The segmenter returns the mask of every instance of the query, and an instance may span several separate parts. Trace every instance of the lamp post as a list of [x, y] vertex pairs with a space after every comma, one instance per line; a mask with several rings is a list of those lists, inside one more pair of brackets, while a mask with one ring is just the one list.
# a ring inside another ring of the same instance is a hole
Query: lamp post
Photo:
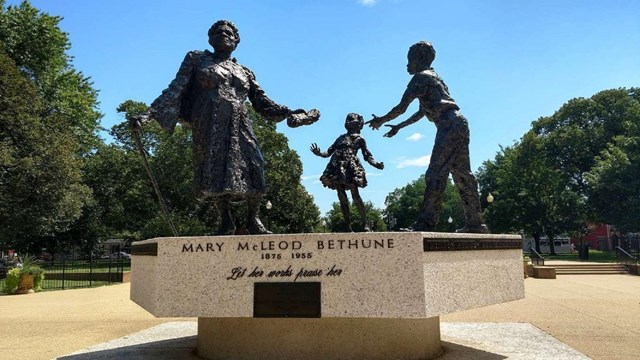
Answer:
[[388, 229], [391, 230], [396, 224], [396, 219], [393, 215], [392, 213], [389, 213], [387, 217], [387, 221]]
[[271, 202], [269, 201], [267, 201], [267, 202], [265, 205], [267, 212], [267, 228], [270, 229], [270, 212], [273, 206]]
[[328, 232], [327, 231], [327, 221], [324, 217], [322, 220], [322, 224], [324, 233]]
[[493, 195], [489, 192], [486, 198], [487, 203], [491, 204], [494, 200], [494, 199]]

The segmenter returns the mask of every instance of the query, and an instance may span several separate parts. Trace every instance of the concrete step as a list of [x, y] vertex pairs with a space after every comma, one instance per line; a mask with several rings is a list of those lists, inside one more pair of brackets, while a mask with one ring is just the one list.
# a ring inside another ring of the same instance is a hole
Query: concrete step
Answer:
[[602, 270], [598, 271], [591, 271], [569, 270], [556, 270], [556, 275], [607, 275], [622, 274], [626, 274], [629, 272], [625, 271], [619, 271], [615, 270], [611, 271]]
[[548, 265], [556, 268], [556, 275], [562, 275], [599, 274], [603, 275], [610, 274], [626, 274], [628, 273], [626, 269], [623, 265], [619, 264], [612, 263], [600, 264], [582, 264], [579, 263], [575, 264], [568, 264]]

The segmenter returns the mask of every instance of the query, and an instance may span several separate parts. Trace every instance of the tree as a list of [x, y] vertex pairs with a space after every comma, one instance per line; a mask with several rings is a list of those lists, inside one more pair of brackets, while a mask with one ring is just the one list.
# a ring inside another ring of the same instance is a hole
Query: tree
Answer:
[[[370, 227], [370, 231], [387, 231], [387, 225], [385, 224], [382, 212], [374, 206], [372, 202], [368, 201], [364, 203], [365, 207], [366, 220]], [[328, 212], [325, 219], [328, 232], [344, 232], [344, 217], [341, 210], [340, 205], [337, 201], [332, 204], [332, 209]], [[364, 231], [364, 228], [360, 221], [360, 216], [356, 207], [353, 203], [350, 203], [350, 215], [352, 222], [352, 226], [354, 230], [360, 232]]]
[[271, 230], [277, 233], [294, 233], [311, 232], [320, 224], [320, 212], [314, 201], [313, 197], [309, 194], [301, 183], [301, 179], [303, 171], [302, 163], [296, 151], [289, 148], [287, 139], [285, 135], [277, 132], [275, 124], [267, 121], [249, 106], [250, 115], [253, 121], [253, 127], [259, 142], [265, 161], [265, 172], [266, 190], [265, 199], [271, 202], [273, 206], [271, 210], [267, 210], [263, 205], [261, 214], [269, 216]]
[[[192, 140], [190, 128], [179, 126], [169, 135], [155, 122], [149, 122], [140, 132], [141, 141], [147, 153], [149, 163], [160, 190], [163, 200], [170, 212], [170, 216], [180, 236], [207, 234], [217, 221], [215, 213], [209, 204], [196, 199], [193, 185]], [[132, 175], [120, 186], [129, 187], [134, 183], [136, 188], [131, 188], [128, 193], [133, 198], [125, 208], [144, 215], [136, 223], [124, 228], [132, 238], [137, 239], [173, 235], [162, 212], [158, 200], [139, 154], [139, 150], [133, 140], [127, 121], [113, 127], [111, 133], [120, 146], [118, 150], [132, 160], [128, 167]], [[118, 112], [125, 114], [126, 119], [147, 110], [147, 104], [128, 100], [119, 105]], [[134, 208], [140, 206], [148, 210], [141, 213]], [[124, 211], [124, 216], [130, 211]]]
[[622, 88], [602, 91], [587, 99], [583, 98], [571, 99], [550, 117], [542, 117], [532, 123], [531, 132], [540, 137], [551, 165], [562, 172], [568, 178], [568, 185], [571, 189], [581, 195], [585, 195], [588, 187], [583, 176], [594, 166], [597, 157], [613, 140], [617, 136], [626, 134], [629, 122], [638, 121], [638, 103], [640, 96], [637, 88], [626, 89]]
[[78, 147], [72, 129], [63, 117], [55, 113], [46, 113], [42, 111], [44, 103], [36, 88], [29, 78], [22, 73], [10, 57], [0, 51], [0, 224], [0, 241], [13, 244], [19, 249], [40, 250], [42, 238], [52, 236], [57, 233], [67, 231], [73, 222], [80, 217], [83, 205], [90, 200], [90, 189], [82, 183], [81, 160], [77, 155]]
[[640, 211], [640, 138], [637, 134], [629, 136], [621, 136], [615, 139], [614, 143], [609, 145], [597, 158], [594, 166], [585, 176], [590, 189], [589, 194], [589, 203], [598, 210], [598, 221], [614, 224], [623, 232], [640, 232], [640, 219], [637, 215]]
[[485, 218], [494, 232], [525, 232], [531, 234], [534, 239], [536, 251], [540, 251], [540, 235], [547, 234], [551, 244], [551, 253], [555, 252], [552, 239], [557, 235], [581, 229], [584, 222], [584, 201], [568, 187], [566, 177], [561, 170], [553, 167], [544, 148], [540, 137], [529, 131], [514, 147], [503, 148], [493, 162], [485, 162], [479, 172], [478, 179], [482, 193], [491, 192], [495, 200], [485, 211]]
[[[107, 234], [131, 240], [171, 235], [171, 231], [162, 215], [157, 199], [144, 168], [126, 121], [113, 127], [110, 134], [117, 140], [113, 145], [99, 147], [97, 151], [88, 158], [87, 179], [91, 179], [91, 183], [98, 205], [97, 209], [103, 216]], [[192, 140], [190, 127], [179, 126], [170, 134], [166, 132], [154, 121], [144, 126], [140, 134], [152, 170], [172, 219], [180, 235], [201, 235], [209, 232], [216, 227], [219, 217], [210, 202], [197, 200], [193, 185]], [[260, 142], [265, 160], [265, 173], [267, 184], [267, 192], [265, 198], [272, 202], [273, 208], [269, 211], [263, 206], [262, 213], [273, 230], [279, 233], [285, 233], [309, 231], [319, 224], [319, 212], [311, 197], [301, 185], [302, 165], [296, 152], [288, 148], [288, 142], [285, 136], [276, 132], [275, 125], [267, 122], [256, 113], [251, 111], [254, 128]], [[128, 117], [144, 112], [148, 107], [143, 103], [127, 100], [118, 106], [118, 111]]]
[[67, 34], [60, 29], [59, 24], [62, 18], [57, 16], [51, 16], [36, 9], [28, 1], [24, 1], [18, 6], [9, 6], [5, 8], [4, 1], [0, 3], [0, 41], [6, 53], [15, 63], [34, 83], [42, 100], [40, 112], [44, 115], [54, 115], [67, 126], [72, 126], [76, 141], [81, 145], [78, 150], [84, 155], [100, 142], [98, 135], [99, 123], [102, 116], [98, 110], [97, 91], [93, 89], [91, 80], [72, 67], [72, 58], [67, 53], [71, 46]]
[[[77, 241], [81, 245], [87, 239], [79, 239], [79, 230], [88, 226], [90, 217], [84, 211], [94, 205], [89, 188], [82, 183], [80, 170], [84, 159], [100, 141], [97, 134], [101, 115], [98, 110], [97, 93], [89, 79], [73, 68], [70, 56], [66, 53], [70, 49], [69, 36], [58, 27], [62, 18], [42, 13], [25, 1], [18, 6], [5, 6], [5, 2], [0, 0], [0, 50], [2, 57], [3, 71], [13, 72], [8, 82], [14, 81], [15, 69], [20, 73], [23, 91], [20, 95], [25, 99], [29, 99], [31, 108], [27, 116], [10, 117], [11, 113], [7, 113], [7, 122], [3, 121], [3, 137], [7, 135], [10, 141], [3, 138], [4, 150], [12, 148], [2, 160], [2, 191], [7, 191], [11, 199], [1, 205], [11, 206], [19, 204], [19, 211], [9, 215], [19, 217], [19, 221], [13, 222], [1, 232], [10, 236], [23, 249], [31, 246], [33, 251], [40, 251], [43, 245], [51, 248], [69, 245]], [[20, 181], [29, 181], [30, 191], [18, 189]], [[17, 106], [16, 111], [21, 112], [20, 104], [8, 98], [7, 107]], [[11, 88], [3, 88], [10, 96]]]
[[[385, 202], [386, 207], [385, 212], [386, 219], [395, 219], [395, 224], [392, 229], [410, 228], [416, 220], [423, 200], [426, 186], [423, 174], [419, 178], [403, 187], [395, 189], [386, 197]], [[441, 232], [454, 232], [457, 226], [464, 224], [464, 211], [462, 201], [455, 185], [452, 183], [451, 179], [447, 179], [447, 183], [443, 199], [442, 210], [438, 224], [435, 230]], [[447, 222], [449, 218], [453, 219], [451, 223]]]
[[640, 221], [636, 215], [640, 209], [640, 89], [632, 88], [628, 90], [620, 89], [616, 91], [608, 98], [618, 118], [621, 118], [622, 133], [613, 137], [594, 160], [594, 164], [584, 176], [588, 187], [588, 197], [590, 206], [594, 209], [595, 219], [599, 221], [614, 224], [624, 232], [635, 232], [640, 231]]
[[[540, 234], [546, 234], [550, 240], [563, 233], [584, 233], [586, 223], [596, 220], [612, 221], [621, 219], [613, 215], [613, 208], [604, 204], [606, 198], [615, 199], [619, 196], [632, 196], [634, 191], [614, 194], [605, 190], [623, 186], [619, 180], [623, 179], [620, 166], [614, 171], [614, 163], [625, 163], [623, 153], [632, 149], [621, 144], [632, 144], [626, 136], [632, 125], [640, 121], [637, 88], [608, 90], [600, 92], [588, 99], [580, 98], [570, 100], [550, 117], [543, 117], [532, 123], [532, 128], [513, 146], [502, 150], [492, 162], [485, 162], [480, 171], [479, 182], [483, 192], [491, 191], [497, 201], [487, 210], [486, 218], [494, 230], [513, 231], [525, 230], [534, 237], [538, 252]], [[632, 183], [625, 183], [629, 188], [633, 188]], [[555, 249], [551, 240], [552, 254]], [[623, 171], [634, 172], [629, 168]]]

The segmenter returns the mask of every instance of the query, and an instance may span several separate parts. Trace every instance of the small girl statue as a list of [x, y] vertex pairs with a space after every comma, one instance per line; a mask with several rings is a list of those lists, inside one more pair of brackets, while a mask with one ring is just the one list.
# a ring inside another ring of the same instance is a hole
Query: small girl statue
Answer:
[[316, 143], [311, 144], [310, 150], [316, 155], [325, 158], [332, 156], [320, 179], [323, 185], [337, 191], [341, 209], [344, 217], [346, 231], [352, 232], [349, 207], [346, 190], [350, 190], [354, 202], [358, 210], [365, 231], [370, 231], [366, 220], [365, 207], [358, 191], [358, 187], [363, 188], [367, 186], [365, 171], [357, 156], [357, 151], [361, 150], [364, 158], [370, 165], [378, 169], [383, 169], [385, 165], [381, 162], [376, 162], [367, 148], [365, 139], [359, 134], [365, 124], [362, 116], [356, 113], [351, 113], [346, 116], [345, 125], [347, 133], [339, 136], [326, 152], [321, 152]]

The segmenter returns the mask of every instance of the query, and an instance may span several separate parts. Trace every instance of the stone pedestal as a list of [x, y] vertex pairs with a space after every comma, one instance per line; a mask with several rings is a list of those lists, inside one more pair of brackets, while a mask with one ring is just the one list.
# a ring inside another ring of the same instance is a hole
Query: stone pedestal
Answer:
[[439, 315], [524, 298], [521, 236], [403, 232], [398, 233], [358, 233], [162, 238], [133, 243], [131, 299], [154, 315], [160, 317], [198, 317], [198, 353], [206, 359], [427, 359], [440, 354]]
[[422, 319], [343, 318], [293, 319], [211, 318], [198, 318], [198, 355], [206, 359], [265, 360], [297, 359], [316, 360], [338, 359], [345, 360], [386, 360], [393, 359], [402, 360], [431, 359], [441, 354], [439, 317]]

